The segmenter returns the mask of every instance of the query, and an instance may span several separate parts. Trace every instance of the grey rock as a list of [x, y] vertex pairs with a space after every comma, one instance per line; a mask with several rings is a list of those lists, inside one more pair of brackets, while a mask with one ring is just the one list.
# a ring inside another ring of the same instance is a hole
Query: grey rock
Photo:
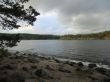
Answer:
[[23, 70], [27, 72], [29, 71], [27, 67], [22, 67]]
[[36, 69], [38, 67], [33, 65], [31, 67], [32, 69]]
[[34, 74], [39, 77], [47, 79], [53, 79], [52, 75], [49, 70], [45, 69], [39, 69], [35, 71]]
[[81, 62], [77, 63], [78, 66], [83, 67], [85, 65]]
[[107, 72], [108, 71], [104, 68], [96, 68], [95, 70], [101, 73], [102, 74], [106, 74]]
[[38, 63], [39, 61], [38, 60], [33, 58], [29, 58], [28, 61], [32, 63]]
[[67, 69], [66, 69], [63, 67], [59, 67], [59, 71], [67, 73], [71, 73], [71, 71]]
[[94, 68], [98, 66], [95, 64], [89, 64], [88, 67], [90, 68]]

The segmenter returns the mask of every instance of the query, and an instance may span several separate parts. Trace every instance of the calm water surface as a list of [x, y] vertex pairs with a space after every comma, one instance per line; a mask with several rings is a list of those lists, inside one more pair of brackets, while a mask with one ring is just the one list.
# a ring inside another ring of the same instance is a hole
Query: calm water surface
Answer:
[[12, 49], [12, 50], [23, 51], [29, 51], [29, 50], [33, 52], [36, 52], [40, 54], [47, 55], [62, 57], [67, 58], [78, 60], [92, 62], [96, 63], [100, 63], [110, 65], [110, 41], [108, 40], [23, 40], [25, 41], [21, 41], [18, 46], [17, 46], [13, 48]]

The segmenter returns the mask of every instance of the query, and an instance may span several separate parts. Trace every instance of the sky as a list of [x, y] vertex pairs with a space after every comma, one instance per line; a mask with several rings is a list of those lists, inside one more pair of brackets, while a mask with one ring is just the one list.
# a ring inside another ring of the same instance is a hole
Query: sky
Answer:
[[[110, 30], [110, 0], [30, 0], [30, 2], [25, 6], [32, 5], [39, 13], [40, 11], [40, 16], [37, 17], [37, 21], [34, 24], [34, 26], [22, 26], [23, 28], [16, 29], [7, 32], [13, 33], [25, 33], [42, 34], [53, 34], [57, 35], [68, 34], [83, 34], [99, 32], [103, 31]], [[8, 31], [2, 31], [1, 29], [1, 32], [6, 32]]]

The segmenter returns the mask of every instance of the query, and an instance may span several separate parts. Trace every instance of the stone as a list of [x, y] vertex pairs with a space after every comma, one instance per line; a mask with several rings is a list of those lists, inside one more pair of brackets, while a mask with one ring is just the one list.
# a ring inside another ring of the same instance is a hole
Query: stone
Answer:
[[82, 69], [80, 68], [76, 68], [76, 71], [82, 71]]
[[28, 61], [32, 63], [38, 63], [39, 61], [38, 60], [33, 58], [29, 58]]
[[91, 79], [94, 80], [98, 80], [97, 77], [91, 76], [87, 76]]
[[82, 62], [77, 63], [78, 66], [83, 67], [84, 66]]
[[67, 65], [74, 66], [75, 64], [75, 62], [66, 61], [66, 62], [63, 63], [65, 64], [69, 64]]
[[23, 70], [28, 72], [29, 71], [27, 67], [22, 67]]
[[94, 68], [98, 66], [95, 64], [89, 64], [88, 67], [90, 68]]
[[70, 62], [68, 63], [70, 66], [74, 66], [75, 64], [75, 62]]
[[53, 78], [51, 73], [49, 73], [51, 72], [46, 69], [39, 69], [35, 71], [34, 74], [39, 77], [47, 79], [52, 79]]
[[46, 69], [54, 71], [55, 69], [54, 70], [51, 66], [47, 65], [46, 64]]
[[53, 60], [57, 63], [63, 63], [65, 62], [57, 59], [55, 59]]
[[71, 73], [71, 71], [67, 69], [66, 69], [63, 67], [59, 67], [59, 71], [67, 73]]
[[38, 67], [33, 65], [31, 67], [32, 69], [36, 69]]
[[96, 68], [95, 70], [101, 73], [102, 74], [106, 74], [107, 70], [104, 68]]

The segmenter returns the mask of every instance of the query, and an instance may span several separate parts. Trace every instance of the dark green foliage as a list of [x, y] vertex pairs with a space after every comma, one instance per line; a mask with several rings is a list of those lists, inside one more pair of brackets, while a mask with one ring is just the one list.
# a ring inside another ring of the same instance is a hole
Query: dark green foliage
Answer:
[[30, 0], [1, 0], [0, 3], [0, 25], [1, 25], [3, 29], [11, 29], [20, 27], [21, 26], [17, 24], [19, 20], [20, 21], [25, 21], [29, 24], [33, 25], [33, 23], [36, 19], [36, 15], [37, 16], [40, 14], [31, 6], [30, 5], [28, 9], [24, 9], [24, 7], [23, 3], [25, 3], [29, 1]]
[[[36, 16], [40, 15], [39, 14], [32, 6], [30, 6], [26, 9], [25, 7], [24, 9], [24, 3], [26, 3], [30, 0], [0, 0], [0, 28], [4, 30], [9, 30], [13, 29], [17, 28], [16, 29], [20, 27], [20, 24], [17, 23], [22, 22], [26, 22], [28, 24], [33, 25], [33, 22], [37, 21], [36, 20]], [[1, 56], [5, 54], [6, 54], [6, 47], [12, 47], [17, 45], [17, 42], [19, 42], [19, 34], [12, 35], [8, 35], [9, 34], [5, 35], [0, 35], [0, 54]]]
[[56, 35], [46, 35], [34, 34], [20, 34], [20, 39], [23, 40], [41, 40], [39, 39], [43, 40], [54, 39], [59, 39], [60, 37]]
[[20, 40], [19, 34], [11, 35], [7, 34], [9, 35], [0, 35], [0, 56], [3, 57], [1, 56], [6, 56], [8, 54], [9, 56], [8, 50], [5, 48], [10, 47], [17, 46], [17, 43], [21, 41]]
[[20, 42], [20, 39], [19, 34], [12, 35], [8, 34], [6, 35], [0, 35], [0, 47], [3, 48], [8, 47], [12, 47], [18, 45], [15, 43]]
[[39, 39], [43, 40], [54, 39], [59, 39], [60, 37], [61, 36], [53, 35], [45, 35], [33, 34], [2, 34], [1, 32], [0, 37], [1, 38], [3, 36], [9, 36], [7, 37], [19, 35], [20, 40], [41, 40]]

